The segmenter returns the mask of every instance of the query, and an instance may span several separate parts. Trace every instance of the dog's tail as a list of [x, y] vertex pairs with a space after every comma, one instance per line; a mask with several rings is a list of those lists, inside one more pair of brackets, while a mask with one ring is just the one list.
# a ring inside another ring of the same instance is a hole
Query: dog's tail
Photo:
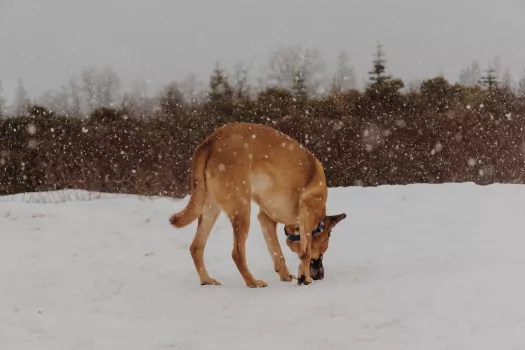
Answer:
[[194, 153], [191, 168], [191, 192], [190, 199], [186, 207], [181, 212], [173, 214], [170, 218], [170, 222], [174, 227], [181, 228], [188, 225], [200, 216], [205, 199], [206, 193], [205, 169], [210, 151], [210, 140], [208, 138], [197, 147]]

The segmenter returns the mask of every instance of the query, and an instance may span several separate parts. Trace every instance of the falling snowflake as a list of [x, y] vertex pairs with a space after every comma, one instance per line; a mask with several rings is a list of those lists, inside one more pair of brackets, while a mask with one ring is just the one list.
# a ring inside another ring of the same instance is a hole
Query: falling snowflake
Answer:
[[30, 135], [34, 135], [37, 131], [37, 129], [35, 125], [34, 124], [30, 124], [27, 126], [27, 130]]

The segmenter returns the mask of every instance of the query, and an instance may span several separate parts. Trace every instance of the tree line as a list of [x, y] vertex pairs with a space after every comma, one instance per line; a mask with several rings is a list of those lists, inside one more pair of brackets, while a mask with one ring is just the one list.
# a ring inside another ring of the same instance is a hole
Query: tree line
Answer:
[[452, 84], [440, 76], [409, 84], [387, 73], [387, 61], [382, 47], [378, 45], [365, 89], [357, 89], [353, 70], [348, 64], [348, 57], [341, 53], [336, 70], [327, 87], [320, 74], [321, 61], [315, 51], [302, 51], [296, 48], [281, 50], [271, 61], [268, 77], [256, 90], [249, 82], [247, 69], [240, 64], [231, 75], [217, 64], [205, 89], [199, 88], [194, 75], [182, 83], [169, 83], [158, 96], [150, 97], [140, 93], [125, 95], [116, 103], [118, 77], [109, 71], [84, 73], [83, 84], [69, 83], [77, 89], [63, 89], [62, 93], [46, 94], [57, 105], [29, 102], [22, 87], [15, 98], [22, 102], [17, 113], [0, 119], [0, 194], [75, 188], [97, 191], [171, 196], [179, 198], [188, 194], [190, 159], [195, 146], [217, 127], [230, 122], [243, 121], [267, 124], [299, 140], [324, 163], [329, 186], [459, 182], [470, 181], [482, 184], [497, 182], [524, 183], [525, 142], [523, 131], [525, 124], [525, 84], [513, 86], [508, 74], [499, 75], [497, 63], [482, 72], [475, 63], [461, 72], [464, 81]]

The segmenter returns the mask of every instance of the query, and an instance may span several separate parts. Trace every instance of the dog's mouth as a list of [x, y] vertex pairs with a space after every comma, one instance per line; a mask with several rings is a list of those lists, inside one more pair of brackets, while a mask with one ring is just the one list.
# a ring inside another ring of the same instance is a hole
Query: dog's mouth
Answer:
[[318, 258], [320, 259], [311, 259], [310, 266], [310, 277], [314, 280], [322, 280], [324, 277], [324, 268], [322, 262], [322, 258]]

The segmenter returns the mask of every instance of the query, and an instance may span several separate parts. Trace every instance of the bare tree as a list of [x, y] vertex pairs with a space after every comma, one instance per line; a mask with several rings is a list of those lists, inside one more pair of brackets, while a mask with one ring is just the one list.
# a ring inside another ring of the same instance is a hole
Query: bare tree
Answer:
[[524, 73], [523, 77], [519, 80], [518, 85], [518, 93], [520, 97], [525, 98], [525, 70]]
[[114, 107], [118, 103], [119, 97], [120, 80], [118, 76], [115, 71], [109, 68], [106, 68], [98, 73], [96, 82], [95, 87], [95, 94], [97, 107]]
[[28, 114], [31, 103], [26, 90], [23, 84], [22, 79], [19, 79], [17, 89], [16, 89], [12, 107], [12, 113], [16, 115], [23, 115]]
[[4, 116], [6, 107], [6, 100], [4, 96], [1, 80], [0, 82], [0, 117]]
[[67, 115], [69, 108], [70, 104], [69, 99], [69, 93], [64, 85], [61, 85], [58, 89], [54, 90], [50, 90], [45, 92], [40, 96], [39, 101], [40, 104], [50, 110], [59, 115]]
[[180, 87], [181, 90], [186, 99], [186, 102], [190, 105], [196, 105], [204, 100], [206, 94], [203, 82], [198, 80], [194, 74], [190, 74], [181, 82]]
[[248, 82], [248, 69], [242, 60], [235, 65], [234, 70], [234, 97], [237, 99], [245, 99], [249, 97], [251, 88]]
[[96, 106], [95, 95], [96, 97], [95, 87], [96, 83], [95, 70], [92, 68], [87, 68], [82, 71], [81, 75], [82, 83], [82, 87], [81, 87], [84, 97], [85, 105], [86, 103], [85, 110], [86, 114], [89, 114]]
[[513, 87], [513, 80], [511, 76], [510, 72], [507, 67], [504, 72], [501, 81], [502, 79], [502, 86], [508, 89], [512, 89]]
[[148, 96], [148, 87], [146, 81], [141, 81], [135, 85], [131, 92], [125, 93], [122, 98], [122, 104], [125, 109], [135, 117], [143, 119], [153, 116], [156, 110], [160, 108], [160, 103], [157, 98]]
[[75, 77], [71, 76], [69, 82], [69, 88], [70, 102], [68, 108], [68, 115], [81, 116], [82, 114], [82, 104], [80, 96], [81, 89]]
[[481, 69], [479, 64], [477, 60], [473, 60], [470, 66], [465, 68], [460, 71], [459, 78], [459, 83], [463, 85], [466, 85], [471, 86], [479, 84], [481, 80]]
[[309, 95], [316, 95], [321, 92], [320, 90], [323, 79], [322, 74], [324, 70], [325, 66], [318, 51], [314, 49], [305, 49], [300, 46], [283, 46], [274, 51], [269, 60], [267, 77], [269, 84], [280, 88], [292, 90], [299, 75], [303, 81]]
[[332, 92], [339, 92], [356, 88], [356, 78], [353, 67], [348, 67], [349, 58], [347, 54], [343, 51], [341, 51], [338, 56], [338, 59], [336, 71], [333, 77], [332, 88]]

